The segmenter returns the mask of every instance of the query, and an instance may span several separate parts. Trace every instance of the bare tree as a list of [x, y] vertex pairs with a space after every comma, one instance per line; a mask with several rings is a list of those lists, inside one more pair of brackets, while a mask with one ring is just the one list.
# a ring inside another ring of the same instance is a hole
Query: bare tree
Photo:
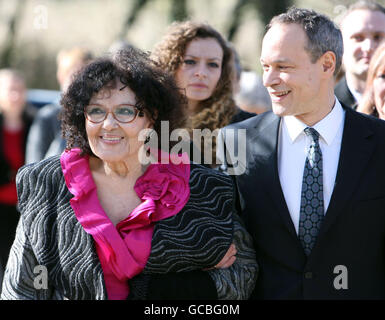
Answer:
[[120, 39], [125, 39], [127, 33], [129, 29], [134, 23], [135, 22], [138, 15], [144, 8], [147, 3], [151, 1], [152, 0], [127, 0], [131, 2], [133, 1], [134, 2], [132, 8], [128, 13], [127, 19], [126, 19], [124, 24], [123, 24], [122, 28], [118, 37]]
[[8, 33], [7, 31], [7, 36], [4, 42], [2, 51], [0, 53], [0, 68], [12, 66], [11, 65], [14, 51], [16, 42], [16, 38], [19, 24], [20, 20], [21, 20], [25, 5], [25, 0], [18, 0], [15, 10], [13, 14], [10, 18], [7, 25]]
[[242, 16], [243, 12], [247, 9], [255, 10], [258, 14], [262, 21], [264, 25], [268, 24], [271, 18], [276, 15], [286, 11], [286, 10], [293, 2], [293, 0], [238, 0], [235, 6], [233, 15], [228, 31], [228, 40], [232, 41], [242, 21]]
[[232, 41], [241, 23], [242, 17], [242, 12], [245, 7], [250, 4], [251, 0], [238, 0], [234, 9], [233, 14], [228, 32], [228, 38], [231, 42]]
[[272, 17], [279, 14], [284, 12], [293, 4], [293, 0], [265, 0], [261, 1], [257, 0], [253, 0], [254, 4], [257, 12], [258, 12], [261, 19], [264, 25], [267, 25], [270, 21]]
[[187, 11], [186, 0], [172, 0], [171, 3], [171, 7], [170, 18], [171, 22], [174, 21], [181, 21], [186, 19], [188, 15]]

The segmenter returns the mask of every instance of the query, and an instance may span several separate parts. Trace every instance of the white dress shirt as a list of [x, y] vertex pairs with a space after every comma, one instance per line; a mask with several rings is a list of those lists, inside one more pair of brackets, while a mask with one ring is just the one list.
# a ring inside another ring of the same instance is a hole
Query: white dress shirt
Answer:
[[[280, 182], [287, 206], [297, 233], [298, 235], [302, 183], [304, 167], [307, 154], [311, 139], [305, 135], [303, 130], [308, 126], [293, 116], [284, 116], [281, 122], [278, 145], [278, 170]], [[340, 102], [335, 98], [335, 104], [331, 112], [324, 118], [312, 127], [320, 134], [319, 143], [322, 154], [323, 164], [323, 185], [324, 207], [325, 213], [328, 207], [333, 190], [338, 166], [345, 116], [345, 112], [342, 108]]]

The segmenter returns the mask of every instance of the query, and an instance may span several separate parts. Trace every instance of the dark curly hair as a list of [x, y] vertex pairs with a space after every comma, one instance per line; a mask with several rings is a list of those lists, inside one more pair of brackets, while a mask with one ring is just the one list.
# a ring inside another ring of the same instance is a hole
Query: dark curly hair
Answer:
[[[136, 95], [138, 109], [146, 114], [154, 123], [153, 128], [158, 135], [158, 142], [160, 147], [161, 135], [161, 121], [169, 121], [170, 134], [174, 129], [185, 127], [186, 100], [176, 85], [173, 77], [155, 65], [146, 53], [134, 48], [130, 48], [117, 52], [113, 55], [97, 59], [87, 65], [76, 74], [67, 90], [63, 95], [60, 102], [63, 108], [60, 117], [62, 121], [62, 134], [66, 141], [66, 148], [70, 149], [76, 147], [80, 148], [83, 153], [92, 155], [85, 127], [85, 120], [84, 111], [93, 96], [102, 89], [110, 89], [116, 87], [120, 81], [124, 86], [128, 86]], [[170, 143], [169, 151], [174, 144]]]
[[[207, 23], [203, 23], [191, 21], [173, 22], [161, 41], [155, 45], [151, 56], [160, 67], [174, 75], [174, 77], [184, 58], [186, 49], [189, 43], [196, 39], [203, 39], [212, 38], [216, 40], [221, 47], [223, 51], [222, 70], [220, 78], [214, 91], [210, 97], [204, 101], [200, 101], [197, 112], [191, 115], [188, 120], [187, 127], [190, 131], [192, 137], [192, 129], [208, 129], [212, 132], [229, 124], [237, 111], [237, 108], [233, 98], [232, 85], [233, 74], [235, 73], [233, 51], [228, 43], [219, 32]], [[212, 164], [216, 163], [215, 157], [216, 151], [216, 140], [214, 136], [213, 142], [208, 141], [208, 145], [199, 145], [199, 141], [196, 142], [201, 150], [211, 148], [213, 157]]]
[[237, 111], [232, 92], [232, 80], [234, 71], [233, 60], [233, 52], [229, 45], [220, 33], [208, 24], [191, 21], [173, 22], [160, 42], [156, 44], [151, 55], [152, 59], [163, 69], [175, 76], [176, 72], [183, 61], [186, 49], [189, 43], [198, 38], [206, 39], [211, 38], [215, 39], [219, 44], [223, 50], [222, 71], [220, 78], [212, 95], [207, 99], [200, 102], [199, 111], [192, 115], [189, 124], [192, 129], [203, 129], [207, 128], [213, 130], [223, 127], [229, 124], [232, 117]]

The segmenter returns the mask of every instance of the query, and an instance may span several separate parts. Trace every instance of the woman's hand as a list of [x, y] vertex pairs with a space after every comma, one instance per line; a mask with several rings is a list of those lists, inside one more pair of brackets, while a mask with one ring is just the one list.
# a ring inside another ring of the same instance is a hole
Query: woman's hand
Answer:
[[204, 269], [204, 271], [205, 271], [216, 268], [218, 269], [221, 268], [227, 268], [231, 266], [235, 261], [236, 260], [236, 256], [235, 256], [237, 252], [236, 248], [234, 244], [231, 244], [228, 250], [225, 255], [222, 259], [218, 264], [211, 268]]

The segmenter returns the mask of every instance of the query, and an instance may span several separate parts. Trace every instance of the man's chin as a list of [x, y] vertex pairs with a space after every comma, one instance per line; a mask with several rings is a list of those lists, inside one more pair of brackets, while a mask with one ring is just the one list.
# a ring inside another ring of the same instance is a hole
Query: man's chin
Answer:
[[357, 68], [356, 68], [354, 73], [356, 77], [360, 78], [361, 79], [366, 80], [369, 67], [369, 64], [362, 64]]
[[272, 106], [272, 110], [275, 115], [276, 113], [276, 115], [281, 117], [287, 115], [287, 108], [285, 106], [279, 105], [273, 103]]

